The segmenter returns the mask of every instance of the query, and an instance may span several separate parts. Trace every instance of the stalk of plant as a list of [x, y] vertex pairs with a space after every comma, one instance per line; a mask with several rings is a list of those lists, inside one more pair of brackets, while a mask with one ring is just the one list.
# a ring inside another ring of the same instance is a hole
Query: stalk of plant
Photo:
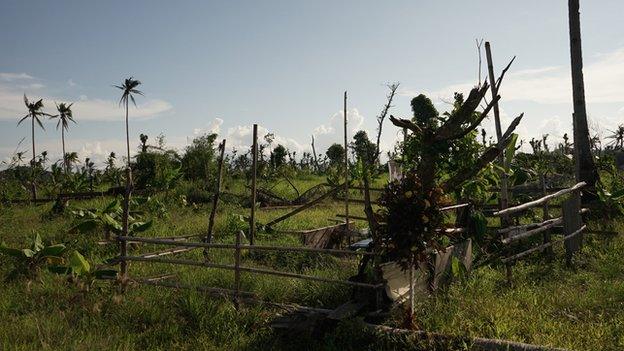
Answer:
[[[132, 189], [132, 175], [130, 163], [130, 153], [129, 130], [128, 124], [129, 102], [130, 99], [136, 107], [135, 99], [133, 94], [143, 95], [143, 93], [136, 88], [141, 84], [141, 82], [130, 77], [126, 79], [120, 86], [114, 86], [123, 92], [119, 103], [120, 105], [125, 104], [125, 119], [127, 150], [126, 189], [124, 199], [123, 213], [122, 236], [128, 236], [129, 218], [129, 201]], [[127, 271], [127, 261], [121, 261], [120, 268], [121, 277], [125, 278]], [[127, 248], [125, 241], [120, 241], [120, 247], [121, 255], [125, 257]]]
[[76, 123], [73, 118], [73, 113], [71, 109], [72, 103], [68, 105], [65, 103], [61, 103], [56, 105], [59, 114], [51, 117], [53, 119], [58, 117], [57, 128], [61, 127], [62, 147], [64, 169], [66, 173], [69, 173], [69, 165], [65, 148], [65, 139], [64, 135], [66, 129], [68, 131], [69, 121]]
[[35, 168], [36, 160], [35, 137], [35, 121], [43, 129], [45, 130], [40, 119], [41, 116], [52, 116], [42, 111], [44, 104], [43, 106], [42, 98], [35, 102], [30, 102], [24, 93], [24, 102], [26, 106], [28, 111], [27, 115], [26, 115], [19, 120], [18, 125], [28, 118], [32, 119], [31, 120], [31, 130], [32, 152], [31, 168], [32, 170], [32, 181], [31, 185], [32, 195], [33, 200], [37, 199], [37, 195], [35, 181]]

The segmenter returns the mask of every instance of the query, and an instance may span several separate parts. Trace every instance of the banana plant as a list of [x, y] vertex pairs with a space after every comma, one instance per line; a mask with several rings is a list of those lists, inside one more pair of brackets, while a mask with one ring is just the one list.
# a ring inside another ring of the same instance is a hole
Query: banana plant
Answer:
[[[110, 239], [111, 233], [118, 234], [122, 232], [121, 220], [123, 211], [120, 200], [116, 199], [111, 202], [101, 209], [78, 209], [71, 212], [78, 220], [76, 224], [70, 228], [69, 232], [87, 233], [92, 232], [99, 228], [103, 229], [106, 240]], [[129, 235], [134, 235], [137, 233], [145, 231], [153, 225], [153, 220], [145, 221], [140, 221], [144, 212], [136, 210], [130, 212], [130, 216]], [[134, 207], [142, 204], [140, 197], [130, 205]]]
[[87, 292], [93, 286], [94, 282], [98, 279], [114, 278], [117, 274], [117, 270], [107, 269], [102, 269], [92, 266], [86, 258], [76, 250], [71, 252], [68, 258], [66, 266], [57, 265], [50, 268], [51, 271], [55, 273], [69, 275], [70, 281], [75, 283], [79, 286], [80, 290]]
[[15, 267], [9, 274], [9, 278], [14, 278], [21, 275], [30, 276], [36, 275], [42, 267], [46, 266], [62, 264], [64, 261], [63, 255], [66, 249], [65, 245], [59, 244], [45, 245], [38, 233], [29, 248], [20, 249], [8, 247], [4, 242], [0, 243], [0, 254], [11, 257], [14, 261]]

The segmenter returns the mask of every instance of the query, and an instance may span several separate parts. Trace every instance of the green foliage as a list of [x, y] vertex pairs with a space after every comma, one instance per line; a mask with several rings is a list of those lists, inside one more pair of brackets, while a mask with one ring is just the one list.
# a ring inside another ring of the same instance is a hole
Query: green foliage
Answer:
[[285, 165], [286, 163], [286, 157], [288, 153], [288, 151], [283, 145], [279, 144], [272, 150], [270, 157], [270, 162], [272, 166], [273, 169], [278, 169]]
[[97, 279], [112, 278], [117, 275], [117, 271], [110, 269], [100, 269], [95, 267], [81, 254], [77, 251], [73, 250], [68, 257], [66, 266], [59, 265], [51, 266], [50, 269], [54, 273], [70, 275], [73, 281], [77, 283], [83, 291], [89, 291], [91, 287]]
[[430, 99], [424, 95], [421, 94], [411, 100], [411, 106], [414, 117], [414, 120], [422, 124], [435, 123], [435, 119], [440, 115]]
[[327, 149], [326, 154], [327, 157], [331, 166], [339, 166], [344, 164], [345, 150], [343, 146], [337, 143], [334, 143]]
[[[121, 200], [116, 199], [101, 208], [81, 208], [70, 211], [77, 220], [68, 232], [91, 233], [98, 229], [103, 230], [105, 237], [109, 238], [111, 234], [122, 234], [122, 216], [123, 212]], [[143, 221], [143, 211], [139, 210], [140, 207], [147, 207], [154, 201], [150, 198], [145, 198], [137, 197], [130, 200], [130, 210], [128, 234], [133, 235], [148, 230], [153, 224], [152, 220]], [[160, 205], [156, 204], [157, 208]]]
[[12, 258], [14, 264], [14, 268], [9, 274], [9, 278], [14, 278], [22, 275], [31, 277], [39, 273], [40, 269], [44, 266], [49, 265], [55, 265], [63, 262], [63, 257], [66, 247], [62, 244], [45, 244], [38, 233], [34, 238], [30, 247], [22, 249], [8, 247], [4, 242], [0, 243], [0, 254], [8, 256]]
[[168, 150], [164, 152], [147, 151], [139, 153], [136, 157], [136, 161], [133, 165], [133, 176], [136, 186], [140, 189], [145, 189], [168, 190], [174, 188], [177, 183], [183, 175], [181, 169], [179, 157], [175, 151]]
[[187, 146], [181, 161], [182, 170], [186, 179], [193, 180], [214, 180], [214, 170], [215, 152], [214, 143], [217, 137], [217, 134], [207, 134], [193, 139], [191, 145]]

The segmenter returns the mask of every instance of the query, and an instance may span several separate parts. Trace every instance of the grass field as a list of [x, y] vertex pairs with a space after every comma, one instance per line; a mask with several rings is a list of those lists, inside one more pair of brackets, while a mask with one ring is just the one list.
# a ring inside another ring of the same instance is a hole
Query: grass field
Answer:
[[[37, 278], [4, 281], [0, 290], [0, 345], [7, 350], [59, 349], [76, 350], [112, 349], [199, 349], [203, 350], [248, 349], [343, 349], [418, 348], [418, 344], [405, 340], [382, 337], [363, 330], [357, 321], [343, 323], [336, 331], [321, 338], [275, 334], [269, 327], [269, 321], [280, 311], [262, 306], [247, 306], [238, 312], [229, 301], [207, 297], [200, 292], [131, 285], [123, 295], [109, 281], [99, 281], [86, 293], [64, 277], [43, 271]], [[505, 286], [504, 270], [499, 267], [481, 267], [470, 276], [432, 297], [421, 297], [417, 302], [416, 324], [422, 329], [460, 336], [496, 338], [582, 350], [624, 350], [624, 240], [621, 236], [607, 237], [590, 234], [573, 270], [564, 267], [562, 252], [556, 252], [556, 261], [549, 263], [537, 257], [514, 266], [514, 287]], [[67, 233], [73, 218], [68, 214], [57, 217], [47, 216], [52, 204], [33, 206], [20, 205], [0, 208], [0, 239], [10, 246], [25, 247], [36, 232], [49, 242], [62, 242], [84, 254], [90, 261], [99, 263], [118, 254], [116, 245], [99, 245], [102, 236]], [[349, 299], [349, 289], [339, 285], [242, 273], [243, 290], [251, 291], [268, 300], [331, 308]], [[242, 264], [344, 279], [355, 273], [357, 261], [313, 254], [244, 253]], [[164, 218], [155, 218], [155, 225], [141, 236], [162, 237], [205, 233], [210, 206], [183, 206], [176, 196], [158, 195], [169, 211]], [[179, 281], [198, 286], [233, 287], [233, 273], [228, 271], [157, 264], [131, 263], [130, 276], [145, 277], [162, 273], [177, 273]], [[284, 229], [309, 229], [333, 224], [328, 219], [343, 211], [343, 203], [329, 201], [284, 221], [278, 227]], [[225, 203], [219, 206], [215, 230], [217, 242], [233, 242], [235, 233], [247, 226], [240, 216], [248, 216], [249, 209]], [[283, 234], [271, 234], [260, 232], [257, 242], [298, 246], [298, 238]], [[210, 250], [211, 260], [221, 263], [233, 263], [232, 251]], [[71, 207], [104, 206], [110, 198], [70, 202]], [[259, 210], [258, 222], [265, 223], [288, 210]], [[300, 192], [320, 182], [321, 178], [310, 177], [296, 182]], [[145, 253], [162, 249], [152, 244], [131, 248], [131, 253]], [[0, 256], [0, 276], [4, 277], [11, 268], [11, 260]], [[287, 183], [280, 183], [274, 189], [292, 198], [295, 194]], [[202, 259], [202, 251], [198, 249], [175, 257]], [[243, 192], [241, 183], [225, 184], [229, 191]], [[361, 206], [354, 206], [352, 213], [362, 215]], [[396, 326], [401, 317], [397, 316], [387, 322]], [[459, 342], [454, 348], [463, 349]]]

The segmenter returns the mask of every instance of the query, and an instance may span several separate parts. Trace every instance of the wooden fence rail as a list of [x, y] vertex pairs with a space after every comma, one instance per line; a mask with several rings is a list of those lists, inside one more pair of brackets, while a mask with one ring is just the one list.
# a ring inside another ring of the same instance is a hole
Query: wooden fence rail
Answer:
[[[494, 216], [503, 217], [524, 211], [537, 206], [542, 206], [543, 215], [542, 222], [511, 226], [497, 230], [497, 234], [501, 236], [500, 242], [509, 247], [505, 251], [508, 256], [500, 260], [506, 265], [508, 281], [510, 285], [512, 278], [511, 267], [512, 263], [533, 253], [547, 250], [547, 254], [552, 254], [552, 246], [557, 243], [564, 242], [566, 251], [566, 263], [571, 264], [572, 255], [580, 249], [582, 238], [581, 233], [586, 229], [586, 225], [582, 225], [582, 214], [587, 213], [588, 209], [580, 208], [580, 190], [585, 186], [585, 182], [581, 182], [569, 188], [562, 189], [554, 193], [545, 195], [540, 198], [495, 212]], [[515, 242], [532, 237], [538, 234], [543, 234], [543, 243], [518, 253], [513, 253], [511, 246]], [[549, 201], [568, 194], [573, 194], [573, 197], [563, 202], [561, 206], [562, 213], [561, 217], [550, 218], [549, 211]], [[557, 240], [551, 240], [550, 230], [559, 226], [563, 226], [563, 237]]]
[[[334, 249], [325, 249], [309, 247], [272, 246], [266, 245], [240, 245], [241, 250], [258, 250], [279, 251], [312, 252], [336, 255], [376, 255], [371, 252]], [[147, 238], [141, 237], [121, 236], [118, 240], [130, 242], [136, 242], [156, 244], [167, 245], [173, 245], [181, 247], [207, 248], [226, 249], [236, 249], [238, 245], [234, 244], [215, 243], [193, 242], [183, 242], [167, 239]]]
[[564, 189], [552, 194], [547, 195], [540, 198], [517, 206], [511, 207], [498, 211], [493, 214], [495, 216], [503, 216], [526, 210], [533, 207], [543, 204], [553, 199], [573, 192], [579, 190], [587, 184], [584, 182], [580, 182], [573, 186], [574, 187]]

